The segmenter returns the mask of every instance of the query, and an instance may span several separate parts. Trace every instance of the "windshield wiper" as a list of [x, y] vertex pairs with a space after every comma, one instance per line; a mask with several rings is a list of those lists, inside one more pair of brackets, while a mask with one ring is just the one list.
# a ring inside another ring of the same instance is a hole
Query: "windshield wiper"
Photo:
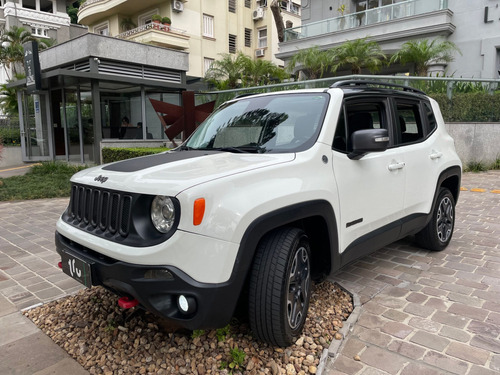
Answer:
[[248, 146], [228, 147], [223, 147], [215, 148], [212, 150], [225, 151], [235, 153], [257, 153], [262, 152], [266, 149], [259, 146], [253, 146], [248, 145]]

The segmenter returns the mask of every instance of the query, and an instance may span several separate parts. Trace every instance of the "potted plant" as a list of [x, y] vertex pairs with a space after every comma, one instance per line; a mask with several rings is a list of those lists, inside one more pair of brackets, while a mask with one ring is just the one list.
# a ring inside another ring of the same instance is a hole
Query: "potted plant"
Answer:
[[161, 21], [165, 26], [165, 30], [168, 31], [169, 31], [171, 23], [171, 19], [168, 17], [163, 17]]
[[158, 14], [156, 14], [152, 16], [151, 19], [153, 23], [153, 27], [156, 29], [158, 29], [160, 28], [159, 24], [161, 23], [162, 17]]
[[123, 18], [120, 24], [122, 31], [129, 31], [137, 27], [130, 17], [128, 18]]

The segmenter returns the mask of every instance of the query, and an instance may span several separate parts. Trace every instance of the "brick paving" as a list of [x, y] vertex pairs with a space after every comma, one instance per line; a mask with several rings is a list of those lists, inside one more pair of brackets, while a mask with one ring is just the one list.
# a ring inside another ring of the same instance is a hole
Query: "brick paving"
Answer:
[[80, 284], [63, 274], [57, 265], [61, 257], [55, 252], [54, 234], [56, 221], [67, 206], [68, 202], [67, 198], [9, 202], [0, 202], [0, 294], [6, 298], [19, 310], [41, 303], [45, 303], [73, 293], [82, 288]]
[[333, 279], [348, 290], [356, 294], [361, 304], [359, 318], [350, 330], [340, 348], [327, 362], [324, 373], [331, 375], [353, 374], [360, 375], [382, 374], [421, 375], [455, 374], [466, 375], [492, 375], [500, 372], [500, 170], [477, 174], [465, 173], [462, 180], [462, 189], [456, 211], [456, 226], [451, 244], [443, 252], [431, 252], [420, 249], [409, 238], [393, 244], [342, 269]]
[[[360, 304], [358, 308], [359, 318], [333, 356], [327, 362], [323, 373], [329, 375], [355, 374], [360, 375], [390, 374], [411, 375], [428, 375], [449, 374], [482, 375], [499, 374], [500, 367], [500, 170], [477, 174], [464, 174], [462, 182], [463, 189], [458, 203], [455, 232], [450, 246], [442, 252], [428, 252], [417, 247], [409, 240], [400, 241], [343, 268], [333, 279], [355, 295]], [[45, 303], [76, 292], [83, 287], [63, 274], [57, 266], [59, 257], [55, 251], [54, 238], [55, 223], [68, 204], [68, 198], [15, 202], [0, 202], [0, 320], [10, 318], [15, 311], [40, 303]], [[59, 366], [67, 366], [69, 359], [58, 353], [48, 364], [60, 360]], [[28, 344], [18, 340], [14, 350], [20, 350]], [[87, 373], [79, 367], [73, 367], [72, 373]], [[39, 358], [50, 358], [42, 349], [32, 349], [41, 350]], [[0, 358], [4, 362], [10, 358], [6, 351]], [[12, 370], [13, 366], [23, 367], [7, 363], [6, 368]], [[38, 346], [45, 349], [48, 344], [44, 343]]]

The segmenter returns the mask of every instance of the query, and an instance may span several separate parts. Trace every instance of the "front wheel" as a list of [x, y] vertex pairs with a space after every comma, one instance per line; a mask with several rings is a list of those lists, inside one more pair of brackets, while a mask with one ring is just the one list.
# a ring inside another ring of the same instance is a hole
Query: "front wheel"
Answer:
[[304, 326], [309, 305], [311, 284], [311, 273], [310, 246], [306, 234], [298, 228], [281, 228], [265, 236], [258, 246], [250, 277], [249, 290], [249, 317], [251, 328], [257, 338], [270, 344], [284, 347], [292, 344], [300, 335]]
[[455, 201], [453, 196], [448, 188], [441, 188], [436, 204], [433, 210], [431, 221], [426, 226], [426, 227], [416, 234], [416, 239], [419, 245], [429, 250], [440, 251], [447, 247], [447, 246], [451, 240], [454, 228], [455, 216]]

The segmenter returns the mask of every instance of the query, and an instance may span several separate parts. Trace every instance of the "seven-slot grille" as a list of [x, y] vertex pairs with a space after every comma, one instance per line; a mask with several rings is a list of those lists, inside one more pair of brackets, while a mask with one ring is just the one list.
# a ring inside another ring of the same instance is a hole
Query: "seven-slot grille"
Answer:
[[68, 210], [69, 218], [73, 220], [73, 225], [83, 226], [92, 231], [97, 230], [114, 235], [117, 233], [123, 237], [127, 236], [130, 229], [132, 201], [132, 196], [122, 192], [102, 190], [98, 188], [73, 184], [71, 194], [71, 198]]

